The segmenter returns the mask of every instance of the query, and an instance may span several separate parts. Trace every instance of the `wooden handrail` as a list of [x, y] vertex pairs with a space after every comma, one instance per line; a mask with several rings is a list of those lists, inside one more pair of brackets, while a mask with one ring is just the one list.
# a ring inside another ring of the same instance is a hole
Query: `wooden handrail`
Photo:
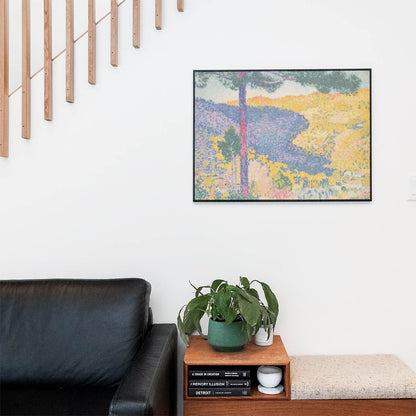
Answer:
[[7, 157], [9, 153], [9, 94], [8, 96], [9, 82], [9, 25], [8, 0], [0, 0], [0, 156]]
[[139, 48], [140, 46], [140, 0], [133, 0], [133, 21], [132, 25], [133, 29], [133, 39], [132, 43], [135, 48]]
[[117, 0], [111, 0], [111, 66], [118, 66], [118, 7]]
[[183, 12], [184, 10], [184, 0], [177, 0], [177, 8], [179, 12]]
[[45, 120], [50, 121], [52, 120], [53, 108], [52, 81], [52, 73], [53, 69], [52, 64], [52, 0], [44, 0], [44, 116]]
[[66, 0], [66, 101], [72, 103], [74, 102], [74, 0]]
[[31, 43], [30, 20], [30, 0], [22, 0], [22, 137], [28, 139], [30, 138], [31, 134], [31, 78], [30, 74], [31, 70]]
[[96, 33], [95, 10], [95, 0], [88, 0], [88, 82], [93, 85], [96, 83]]
[[155, 0], [155, 26], [157, 30], [161, 30], [162, 28], [162, 0]]

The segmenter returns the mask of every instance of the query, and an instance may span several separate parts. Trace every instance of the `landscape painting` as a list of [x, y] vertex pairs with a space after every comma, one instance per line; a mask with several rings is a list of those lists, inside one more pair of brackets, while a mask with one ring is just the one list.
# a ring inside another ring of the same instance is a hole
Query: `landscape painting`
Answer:
[[371, 70], [367, 69], [353, 70], [272, 70], [194, 71], [194, 201], [370, 201], [371, 195]]

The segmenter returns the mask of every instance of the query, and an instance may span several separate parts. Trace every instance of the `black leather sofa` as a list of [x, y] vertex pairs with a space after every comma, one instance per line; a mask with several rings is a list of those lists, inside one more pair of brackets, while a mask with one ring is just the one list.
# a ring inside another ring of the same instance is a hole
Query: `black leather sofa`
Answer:
[[143, 279], [82, 280], [78, 279], [53, 279], [49, 280], [14, 280], [0, 281], [0, 386], [1, 416], [84, 416], [176, 415], [177, 343], [177, 332], [175, 324], [152, 324], [152, 316], [149, 304], [151, 285]]

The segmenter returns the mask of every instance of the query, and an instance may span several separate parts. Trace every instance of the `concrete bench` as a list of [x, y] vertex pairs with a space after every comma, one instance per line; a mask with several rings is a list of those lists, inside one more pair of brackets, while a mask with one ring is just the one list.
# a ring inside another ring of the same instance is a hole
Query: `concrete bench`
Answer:
[[341, 355], [336, 356], [290, 356], [291, 388], [291, 404], [298, 410], [292, 414], [300, 415], [339, 416], [343, 415], [384, 416], [416, 416], [416, 374], [394, 355]]

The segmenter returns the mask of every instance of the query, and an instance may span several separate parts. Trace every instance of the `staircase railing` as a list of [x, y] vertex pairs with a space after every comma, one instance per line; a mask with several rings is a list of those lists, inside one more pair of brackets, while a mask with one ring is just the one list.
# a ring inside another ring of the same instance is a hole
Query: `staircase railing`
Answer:
[[[71, 103], [75, 102], [74, 89], [75, 80], [74, 61], [74, 48], [77, 41], [88, 34], [88, 81], [91, 85], [96, 83], [96, 26], [110, 15], [111, 21], [110, 62], [112, 66], [118, 66], [118, 8], [128, 0], [109, 0], [111, 8], [109, 12], [96, 22], [95, 13], [95, 0], [88, 0], [88, 30], [81, 34], [78, 38], [74, 39], [74, 0], [65, 0], [66, 12], [66, 48], [52, 57], [52, 0], [44, 0], [44, 67], [31, 75], [31, 55], [30, 0], [22, 0], [22, 84], [10, 93], [9, 86], [9, 0], [0, 0], [0, 157], [9, 157], [9, 98], [18, 91], [22, 89], [22, 111], [21, 118], [22, 128], [21, 137], [27, 139], [31, 138], [31, 80], [42, 71], [44, 72], [44, 119], [49, 121], [53, 119], [53, 103], [52, 99], [53, 81], [53, 61], [65, 52], [66, 66], [66, 101]], [[136, 48], [140, 48], [140, 0], [132, 0], [132, 45]], [[157, 30], [162, 30], [162, 0], [155, 0], [155, 26]], [[177, 0], [177, 10], [182, 13], [184, 9], [183, 0]]]

